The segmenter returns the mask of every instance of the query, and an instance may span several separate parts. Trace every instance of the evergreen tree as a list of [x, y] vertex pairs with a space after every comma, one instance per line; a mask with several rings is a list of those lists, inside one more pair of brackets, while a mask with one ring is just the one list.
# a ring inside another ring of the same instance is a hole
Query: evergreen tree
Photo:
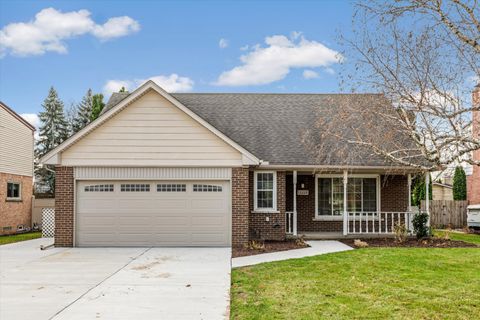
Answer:
[[75, 103], [71, 103], [70, 106], [65, 109], [65, 119], [68, 125], [69, 136], [75, 133], [73, 128], [74, 126], [75, 120], [77, 116], [78, 112], [78, 107]]
[[[65, 119], [63, 102], [59, 98], [55, 89], [51, 86], [47, 97], [42, 105], [44, 111], [39, 113], [40, 124], [39, 133], [39, 138], [36, 144], [35, 152], [36, 160], [40, 158], [64, 141], [69, 136], [68, 125]], [[54, 173], [44, 168], [35, 167], [35, 175], [40, 183], [47, 187], [50, 192], [54, 193]]]
[[455, 170], [454, 176], [453, 179], [453, 196], [454, 200], [466, 200], [467, 198], [467, 182], [466, 175], [464, 170], [462, 166], [457, 166]]
[[[421, 201], [426, 199], [426, 193], [425, 176], [423, 175], [418, 175], [414, 180], [412, 186], [413, 190], [412, 191], [412, 205], [415, 206], [420, 207], [421, 205]], [[432, 182], [430, 178], [429, 193], [429, 200], [432, 200]]]
[[89, 120], [93, 121], [98, 118], [105, 105], [103, 101], [103, 94], [94, 94], [92, 98], [92, 108], [91, 119]]
[[93, 101], [92, 89], [88, 89], [87, 93], [85, 95], [82, 99], [81, 103], [78, 106], [78, 111], [77, 115], [74, 120], [73, 127], [73, 133], [77, 132], [86, 126], [90, 121], [92, 113]]

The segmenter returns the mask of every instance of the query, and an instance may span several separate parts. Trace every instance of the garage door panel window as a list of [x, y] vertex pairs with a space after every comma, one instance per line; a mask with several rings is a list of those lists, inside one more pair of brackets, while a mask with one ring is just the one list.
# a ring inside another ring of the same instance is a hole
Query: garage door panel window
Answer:
[[186, 192], [186, 184], [157, 184], [157, 192]]
[[87, 192], [113, 192], [114, 190], [114, 185], [112, 184], [102, 184], [100, 185], [89, 185], [84, 187], [84, 191]]
[[150, 192], [150, 184], [121, 184], [121, 192]]
[[195, 184], [194, 184], [193, 187], [193, 191], [196, 192], [222, 192], [222, 186], [216, 185]]

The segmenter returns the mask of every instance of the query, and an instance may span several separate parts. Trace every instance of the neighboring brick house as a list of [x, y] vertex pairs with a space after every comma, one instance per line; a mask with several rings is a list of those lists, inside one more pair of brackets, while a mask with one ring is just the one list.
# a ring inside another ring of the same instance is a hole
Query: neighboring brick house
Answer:
[[11, 234], [31, 227], [32, 194], [33, 170], [34, 127], [25, 120], [5, 104], [0, 101], [0, 235]]
[[[480, 205], [480, 166], [473, 166], [472, 170], [472, 174], [468, 176], [467, 183], [467, 197], [470, 205]], [[480, 138], [480, 112], [473, 112], [473, 127], [472, 132], [475, 137]], [[475, 88], [472, 94], [472, 104], [476, 105], [480, 104], [480, 83]], [[473, 153], [473, 158], [480, 161], [480, 150], [478, 150]]]
[[[347, 101], [359, 108], [369, 107], [373, 99], [384, 99], [379, 95], [261, 94], [169, 94], [149, 80], [132, 93], [114, 93], [99, 118], [42, 158], [41, 163], [56, 166], [56, 224], [55, 245], [61, 246], [238, 246], [252, 239], [283, 240], [288, 234], [298, 235], [316, 232], [315, 236], [340, 237], [361, 232], [392, 232], [394, 223], [408, 219], [410, 174], [416, 173], [415, 169], [393, 166], [363, 149], [349, 165], [335, 146], [335, 140], [327, 160], [321, 162], [303, 140], [305, 129], [314, 127], [317, 118], [325, 108], [334, 108]], [[331, 119], [341, 126], [348, 126], [345, 119]]]

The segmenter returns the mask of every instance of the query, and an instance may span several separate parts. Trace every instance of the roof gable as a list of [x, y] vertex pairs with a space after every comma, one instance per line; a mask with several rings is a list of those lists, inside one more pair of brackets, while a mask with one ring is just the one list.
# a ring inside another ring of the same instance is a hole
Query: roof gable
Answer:
[[186, 107], [157, 85], [152, 81], [148, 81], [133, 92], [118, 103], [108, 109], [97, 119], [65, 141], [56, 148], [48, 153], [40, 159], [40, 163], [51, 164], [61, 164], [61, 158], [60, 154], [85, 137], [127, 107], [148, 93], [152, 91], [157, 93], [190, 118], [233, 148], [242, 154], [242, 164], [247, 165], [258, 164], [260, 160], [244, 148], [233, 141], [203, 119]]
[[26, 126], [33, 131], [36, 131], [35, 127], [28, 122], [22, 117], [12, 109], [2, 102], [0, 100], [0, 106], [20, 122]]

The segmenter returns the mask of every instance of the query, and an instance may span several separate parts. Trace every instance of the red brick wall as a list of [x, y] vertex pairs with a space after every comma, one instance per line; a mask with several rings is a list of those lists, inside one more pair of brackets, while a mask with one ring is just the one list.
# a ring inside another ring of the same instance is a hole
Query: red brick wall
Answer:
[[[285, 181], [286, 173], [283, 171], [277, 171], [277, 212], [270, 212], [266, 213], [260, 212], [252, 212], [254, 209], [254, 186], [254, 175], [252, 170], [249, 175], [250, 193], [250, 201], [249, 205], [251, 213], [250, 214], [250, 239], [271, 240], [284, 240], [286, 235], [285, 232], [285, 227], [286, 219], [285, 221], [286, 199]], [[269, 221], [266, 220], [268, 216]]]
[[381, 176], [381, 211], [386, 212], [402, 212], [407, 211], [408, 207], [408, 177], [400, 175], [392, 175], [388, 176]]
[[[23, 225], [26, 227], [31, 227], [32, 194], [32, 190], [33, 178], [30, 176], [23, 176], [4, 173], [0, 173], [0, 235], [11, 234], [16, 233], [18, 225]], [[7, 201], [7, 182], [14, 182], [21, 183], [21, 201]]]
[[250, 212], [249, 207], [249, 168], [233, 168], [232, 171], [232, 246], [241, 246], [249, 241], [249, 216]]
[[[301, 184], [304, 184], [304, 190], [309, 190], [309, 195], [297, 195], [297, 227], [299, 232], [343, 232], [343, 220], [337, 221], [314, 221], [315, 215], [315, 181], [313, 175], [298, 175], [297, 180], [297, 190], [301, 190]], [[406, 211], [408, 204], [407, 176], [392, 176], [382, 177], [381, 182], [381, 211]], [[289, 174], [286, 179], [287, 205], [287, 210], [291, 211], [293, 208], [293, 177]]]
[[55, 246], [60, 247], [69, 247], [73, 246], [74, 218], [73, 211], [74, 213], [74, 184], [73, 167], [56, 166], [55, 193]]
[[[472, 175], [467, 183], [469, 182], [469, 187], [466, 189], [470, 191], [467, 195], [470, 204], [480, 204], [480, 166], [473, 166], [473, 170]], [[473, 135], [478, 138], [480, 137], [480, 112], [476, 111], [473, 115]], [[480, 104], [480, 87], [477, 86], [472, 94], [472, 100], [475, 106], [476, 105]], [[475, 160], [480, 160], [480, 149], [474, 152], [473, 156]]]

